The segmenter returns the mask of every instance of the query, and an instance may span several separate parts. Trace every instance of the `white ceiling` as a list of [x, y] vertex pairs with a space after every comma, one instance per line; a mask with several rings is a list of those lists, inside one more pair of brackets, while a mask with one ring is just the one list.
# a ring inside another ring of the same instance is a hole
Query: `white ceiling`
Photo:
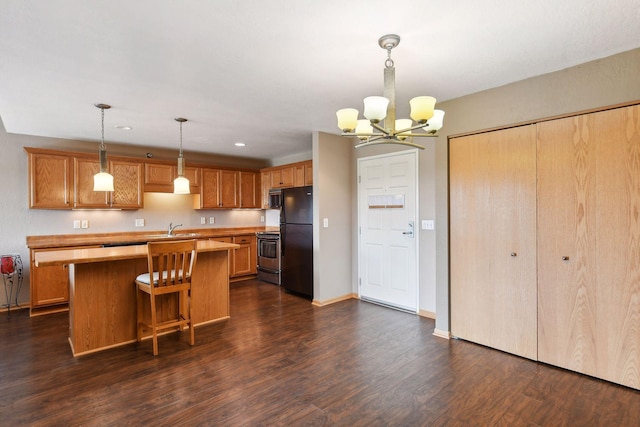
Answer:
[[[7, 131], [12, 133], [96, 141], [100, 139], [100, 112], [93, 104], [108, 103], [114, 108], [105, 112], [105, 141], [149, 146], [178, 148], [179, 129], [175, 116], [189, 118], [183, 129], [185, 150], [264, 158], [274, 158], [310, 150], [312, 130], [336, 133], [335, 110], [345, 107], [362, 108], [362, 97], [381, 94], [385, 51], [376, 44], [382, 34], [397, 33], [403, 39], [392, 55], [396, 66], [398, 116], [408, 115], [408, 99], [417, 95], [431, 95], [443, 101], [640, 47], [640, 7], [637, 0], [596, 1], [592, 0], [393, 0], [209, 0], [0, 0], [0, 116]], [[118, 124], [134, 127], [129, 131], [117, 129]], [[242, 149], [232, 144], [240, 141], [248, 145]]]

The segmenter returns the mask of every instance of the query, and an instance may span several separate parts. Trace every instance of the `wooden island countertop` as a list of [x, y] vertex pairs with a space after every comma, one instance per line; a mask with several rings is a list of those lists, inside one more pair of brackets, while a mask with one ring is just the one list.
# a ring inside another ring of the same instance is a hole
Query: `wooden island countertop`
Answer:
[[[69, 281], [69, 340], [73, 355], [77, 356], [136, 342], [136, 288], [133, 283], [138, 274], [147, 273], [147, 245], [137, 245], [99, 248], [65, 249], [38, 252], [35, 256], [35, 268], [54, 265], [68, 265]], [[230, 315], [229, 306], [229, 250], [240, 245], [199, 239], [197, 262], [193, 273], [191, 294], [193, 322], [195, 326], [227, 319]], [[161, 320], [169, 318], [175, 313], [177, 302], [175, 298], [164, 298], [158, 310]], [[196, 346], [198, 341], [196, 329]]]
[[[82, 264], [106, 261], [117, 261], [121, 260], [142, 258], [146, 259], [147, 255], [147, 245], [135, 245], [131, 246], [121, 246], [98, 248], [64, 249], [35, 253], [35, 267], [54, 265]], [[240, 246], [239, 245], [230, 243], [225, 243], [209, 240], [199, 240], [197, 246], [198, 253], [216, 251], [226, 251]]]

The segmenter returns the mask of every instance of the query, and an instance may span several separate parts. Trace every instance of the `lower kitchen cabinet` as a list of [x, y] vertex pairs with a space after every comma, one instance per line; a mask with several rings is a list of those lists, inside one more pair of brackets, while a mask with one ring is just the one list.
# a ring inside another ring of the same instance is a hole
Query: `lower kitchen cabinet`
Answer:
[[34, 249], [30, 250], [30, 315], [35, 315], [55, 312], [67, 309], [69, 300], [69, 278], [67, 266], [57, 266], [35, 267], [34, 259], [37, 252], [45, 251], [60, 250], [60, 248], [51, 248], [49, 249]]
[[257, 272], [257, 243], [255, 234], [245, 235], [230, 237], [211, 238], [211, 240], [227, 243], [234, 243], [241, 246], [234, 249], [229, 257], [229, 271], [230, 279], [242, 280], [242, 278], [255, 275]]

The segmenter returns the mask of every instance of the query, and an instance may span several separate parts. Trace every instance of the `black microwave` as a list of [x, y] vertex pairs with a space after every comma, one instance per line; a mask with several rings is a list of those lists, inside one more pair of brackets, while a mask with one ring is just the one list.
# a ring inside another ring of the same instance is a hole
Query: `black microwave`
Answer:
[[282, 206], [282, 190], [280, 189], [270, 189], [269, 192], [269, 208], [272, 209], [280, 209]]

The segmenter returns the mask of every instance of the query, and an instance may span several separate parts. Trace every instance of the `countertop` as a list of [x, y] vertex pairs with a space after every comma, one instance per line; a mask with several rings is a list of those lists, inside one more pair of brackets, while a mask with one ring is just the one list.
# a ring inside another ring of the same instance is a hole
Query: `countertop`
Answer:
[[[103, 248], [66, 249], [47, 251], [40, 251], [35, 254], [35, 267], [72, 264], [81, 264], [106, 261], [112, 261], [130, 259], [143, 258], [147, 257], [147, 245], [138, 245], [136, 246], [126, 246]], [[197, 252], [202, 252], [221, 251], [240, 247], [236, 244], [219, 242], [210, 240], [199, 240], [197, 244]]]
[[26, 241], [28, 249], [43, 249], [60, 248], [80, 246], [97, 246], [105, 244], [116, 244], [120, 243], [124, 244], [163, 240], [175, 240], [196, 238], [197, 239], [204, 239], [222, 237], [230, 237], [244, 235], [254, 234], [259, 231], [264, 231], [273, 227], [244, 227], [240, 228], [222, 228], [216, 229], [208, 228], [180, 229], [176, 230], [175, 235], [170, 237], [166, 235], [166, 230], [154, 230], [139, 232], [122, 232], [91, 234], [41, 235], [43, 236], [27, 236]]

